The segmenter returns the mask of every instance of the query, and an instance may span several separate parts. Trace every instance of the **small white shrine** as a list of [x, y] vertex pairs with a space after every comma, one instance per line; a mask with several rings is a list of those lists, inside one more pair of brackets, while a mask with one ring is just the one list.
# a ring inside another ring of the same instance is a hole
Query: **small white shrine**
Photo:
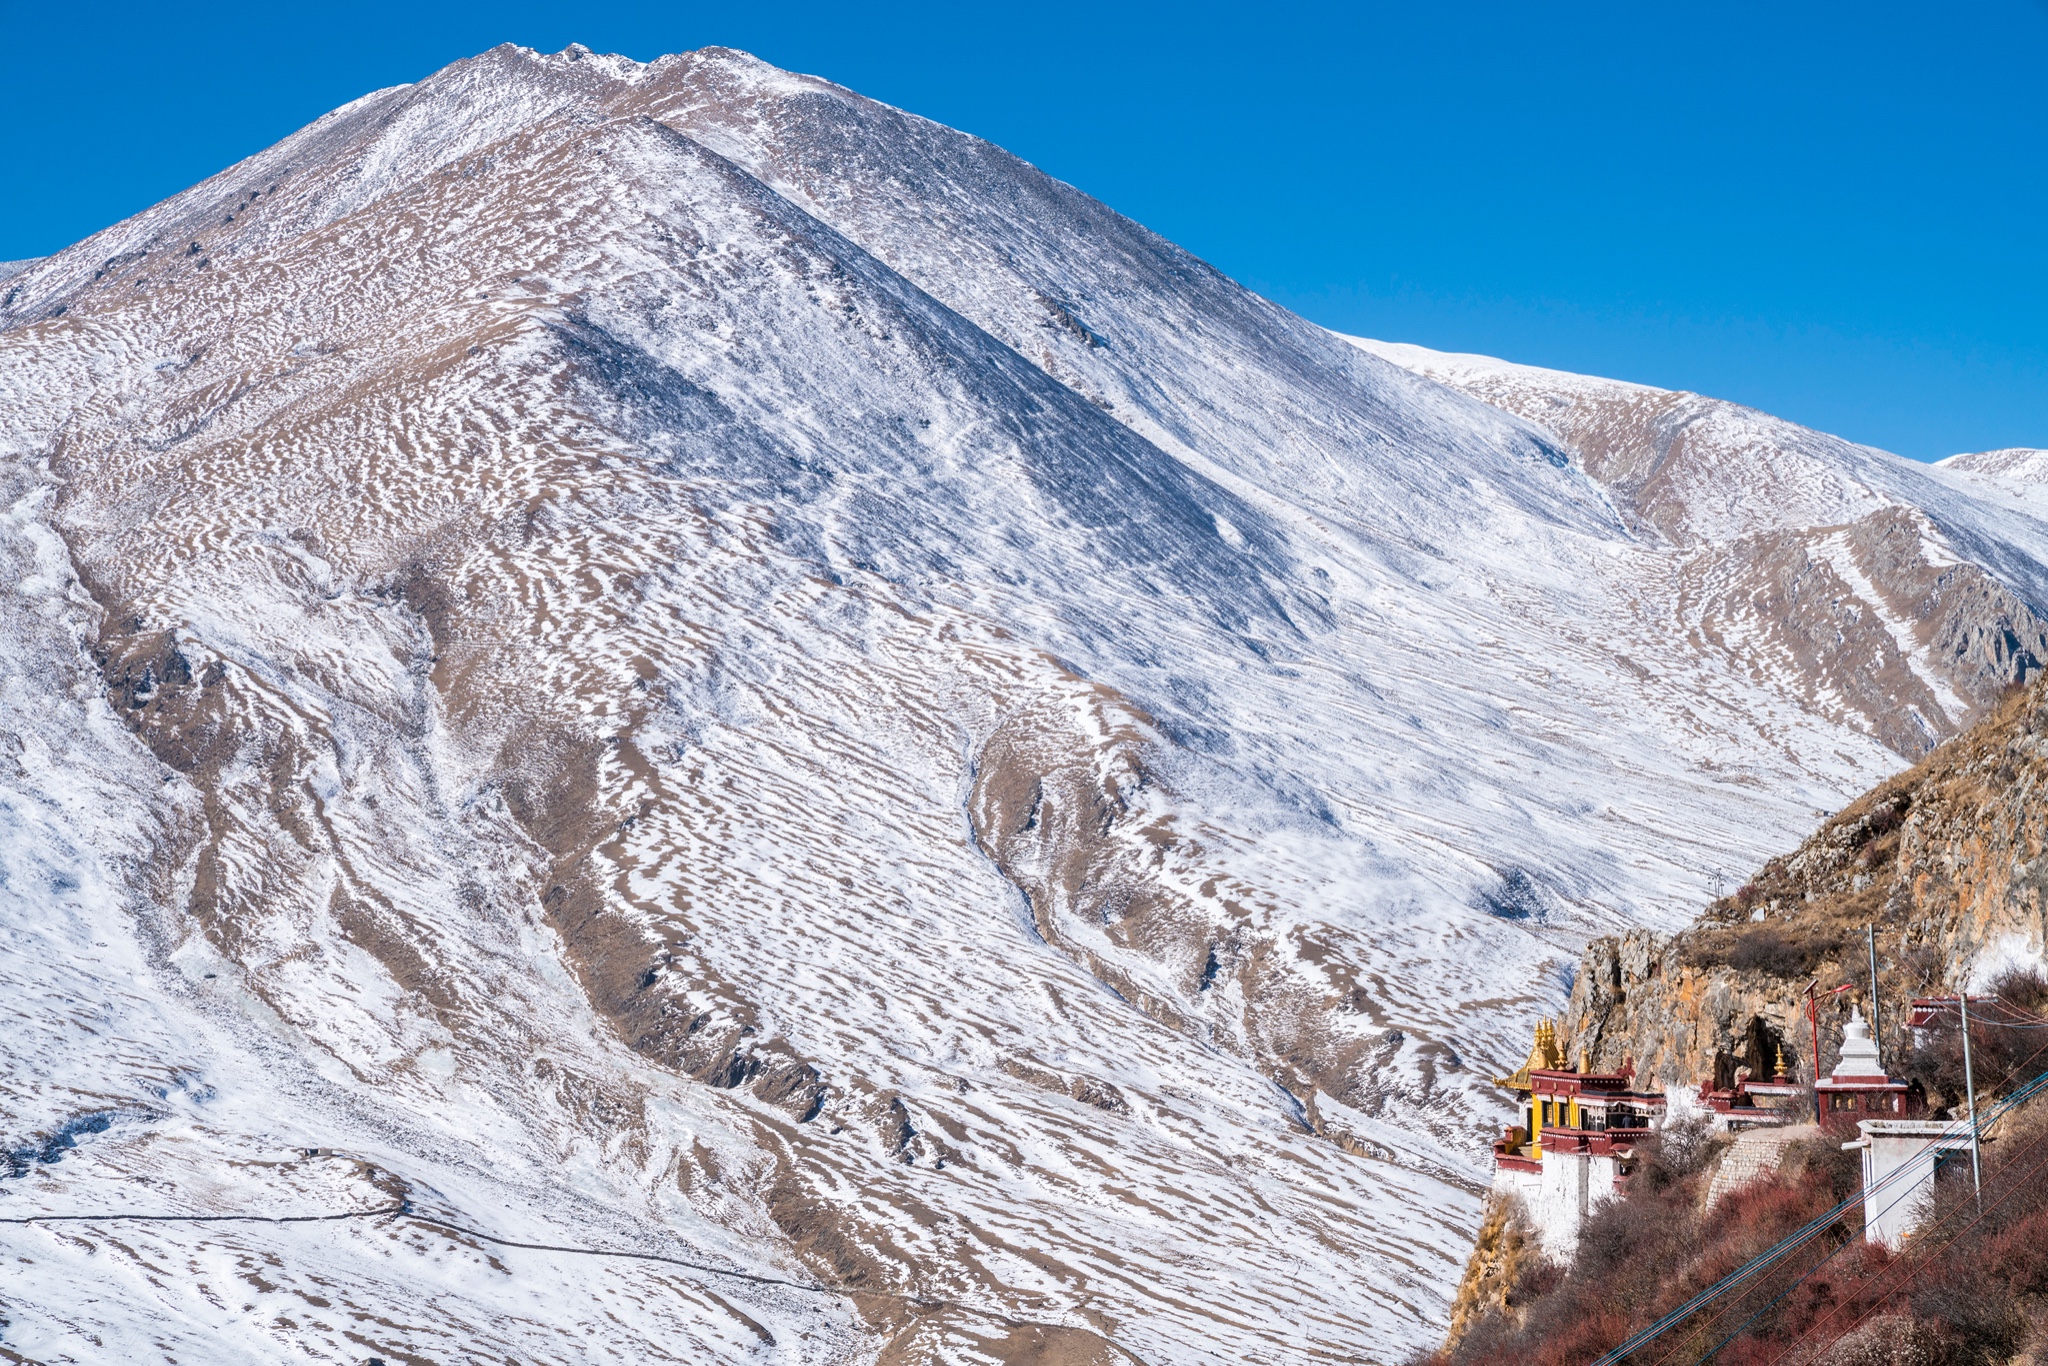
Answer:
[[1878, 1044], [1858, 1009], [1854, 1009], [1844, 1028], [1844, 1037], [1837, 1064], [1831, 1076], [1819, 1080], [1814, 1088], [1819, 1123], [1845, 1128], [1867, 1116], [1907, 1118], [1908, 1085], [1889, 1077], [1882, 1066]]
[[1869, 1026], [1856, 1010], [1846, 1025], [1840, 1059], [1832, 1076], [1817, 1083], [1816, 1095], [1823, 1122], [1839, 1126], [1853, 1119], [1860, 1137], [1842, 1147], [1861, 1151], [1866, 1240], [1896, 1250], [1926, 1212], [1938, 1171], [1959, 1152], [1967, 1153], [1972, 1145], [1969, 1121], [1937, 1121], [1920, 1118], [1861, 1118], [1865, 1115], [1906, 1115], [1908, 1104], [1908, 1086], [1889, 1078], [1882, 1066], [1877, 1042], [1871, 1038]]

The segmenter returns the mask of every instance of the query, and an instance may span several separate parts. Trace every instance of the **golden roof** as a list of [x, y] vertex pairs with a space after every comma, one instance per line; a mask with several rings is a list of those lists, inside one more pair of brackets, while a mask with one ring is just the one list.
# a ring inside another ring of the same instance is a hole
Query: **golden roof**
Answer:
[[1557, 1042], [1554, 1020], [1546, 1018], [1539, 1021], [1536, 1028], [1534, 1044], [1528, 1058], [1520, 1068], [1510, 1076], [1495, 1079], [1496, 1084], [1524, 1092], [1532, 1089], [1530, 1074], [1532, 1070], [1558, 1070], [1564, 1067], [1564, 1055]]

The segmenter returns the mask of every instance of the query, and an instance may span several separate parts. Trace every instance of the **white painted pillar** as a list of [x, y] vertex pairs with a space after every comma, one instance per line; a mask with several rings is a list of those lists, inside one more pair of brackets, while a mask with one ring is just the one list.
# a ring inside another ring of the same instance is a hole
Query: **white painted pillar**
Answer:
[[1939, 1153], [1969, 1150], [1971, 1143], [1969, 1128], [1945, 1121], [1865, 1120], [1857, 1124], [1863, 1138], [1847, 1147], [1861, 1147], [1866, 1239], [1895, 1251], [1924, 1215], [1932, 1196]]

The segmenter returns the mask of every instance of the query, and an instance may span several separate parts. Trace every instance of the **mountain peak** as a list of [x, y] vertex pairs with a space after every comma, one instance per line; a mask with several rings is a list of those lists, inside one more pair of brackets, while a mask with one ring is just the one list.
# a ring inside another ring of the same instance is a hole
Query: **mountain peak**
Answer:
[[[0, 284], [0, 557], [23, 592], [0, 599], [0, 687], [23, 735], [0, 764], [0, 850], [26, 955], [0, 959], [37, 1017], [3, 1039], [9, 1076], [39, 1078], [9, 1146], [65, 1208], [114, 1208], [142, 1175], [187, 1212], [411, 1210], [441, 1224], [336, 1221], [264, 1262], [277, 1296], [321, 1295], [385, 1334], [372, 1345], [294, 1326], [293, 1350], [433, 1359], [449, 1344], [526, 1360], [600, 1318], [618, 1359], [738, 1360], [770, 1338], [796, 1360], [1002, 1361], [1129, 1351], [1149, 1361], [1393, 1356], [1435, 1335], [1463, 1256], [1499, 1102], [1483, 1079], [1564, 996], [1575, 951], [1594, 933], [1683, 923], [1716, 880], [1962, 726], [2041, 660], [2042, 523], [1962, 481], [1714, 400], [1491, 365], [1436, 376], [1398, 347], [1371, 355], [1251, 293], [1185, 251], [990, 144], [724, 48], [638, 63], [574, 46], [552, 56], [505, 46], [361, 102]], [[199, 1292], [101, 1300], [109, 1341], [210, 1343], [217, 1327]], [[675, 1249], [674, 1293], [595, 1315], [609, 1272], [546, 1248]], [[229, 1233], [197, 1224], [150, 1230], [149, 1267], [204, 1267]], [[489, 1274], [449, 1248], [450, 1225], [524, 1246]], [[79, 1246], [50, 1240], [35, 1275], [101, 1284]]]

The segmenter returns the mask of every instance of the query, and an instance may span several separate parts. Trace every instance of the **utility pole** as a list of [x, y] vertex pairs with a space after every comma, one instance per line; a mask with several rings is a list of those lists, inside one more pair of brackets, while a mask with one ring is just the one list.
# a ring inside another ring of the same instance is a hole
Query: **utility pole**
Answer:
[[1875, 949], [1874, 924], [1868, 924], [1867, 928], [1871, 990], [1871, 1002], [1872, 1036], [1882, 1047], [1882, 1034], [1880, 1009], [1878, 993], [1878, 975]]
[[1967, 1006], [1967, 987], [1957, 996], [1961, 1004], [1961, 1012], [1967, 1100], [1970, 1113], [1972, 1166], [1973, 1184], [1980, 1216], [1982, 1212], [1980, 1146], [1980, 1137], [1974, 1097], [1974, 1075], [1971, 1057], [1969, 1020]]

